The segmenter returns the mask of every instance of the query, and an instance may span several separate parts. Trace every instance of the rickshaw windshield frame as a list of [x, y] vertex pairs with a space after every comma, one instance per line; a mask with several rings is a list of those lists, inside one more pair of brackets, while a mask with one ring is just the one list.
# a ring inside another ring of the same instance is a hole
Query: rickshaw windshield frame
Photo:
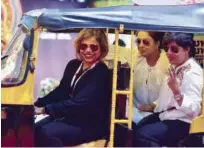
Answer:
[[32, 37], [33, 39], [33, 31], [31, 31], [31, 35], [27, 35], [23, 32], [22, 27], [19, 27], [17, 31], [11, 41], [8, 47], [4, 53], [1, 58], [1, 87], [9, 87], [18, 86], [24, 83], [26, 80], [28, 73], [29, 69], [29, 65], [30, 61], [29, 60], [31, 55], [33, 43]]

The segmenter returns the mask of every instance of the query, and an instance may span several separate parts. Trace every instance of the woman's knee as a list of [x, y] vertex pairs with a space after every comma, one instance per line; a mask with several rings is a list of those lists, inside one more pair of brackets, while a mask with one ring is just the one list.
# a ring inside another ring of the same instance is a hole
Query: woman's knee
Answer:
[[154, 146], [155, 147], [160, 146], [160, 145], [157, 138], [154, 136], [155, 135], [151, 133], [150, 129], [149, 128], [148, 130], [146, 126], [142, 126], [144, 127], [138, 128], [135, 132], [134, 130], [133, 142], [133, 146], [139, 147], [141, 146], [150, 147]]
[[46, 127], [40, 127], [42, 128], [38, 128], [35, 132], [35, 143], [39, 146], [55, 146], [60, 147], [58, 146], [63, 146], [61, 139], [59, 137], [55, 136], [54, 131], [53, 133], [51, 129], [47, 129]]
[[39, 134], [43, 135], [45, 137], [55, 137], [55, 134], [54, 129], [47, 128], [47, 126], [42, 126], [44, 127], [41, 127], [37, 129], [35, 130], [37, 130]]
[[141, 139], [146, 138], [150, 136], [148, 130], [147, 132], [145, 125], [144, 127], [138, 128], [134, 131], [134, 136], [137, 140], [137, 138]]

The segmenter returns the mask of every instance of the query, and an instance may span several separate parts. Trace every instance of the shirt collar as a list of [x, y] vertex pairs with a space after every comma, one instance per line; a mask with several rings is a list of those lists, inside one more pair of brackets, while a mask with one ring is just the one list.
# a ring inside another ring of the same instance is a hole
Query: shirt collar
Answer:
[[176, 72], [181, 68], [189, 64], [190, 64], [193, 59], [194, 58], [189, 58], [188, 60], [181, 65], [179, 66], [175, 69], [176, 71]]

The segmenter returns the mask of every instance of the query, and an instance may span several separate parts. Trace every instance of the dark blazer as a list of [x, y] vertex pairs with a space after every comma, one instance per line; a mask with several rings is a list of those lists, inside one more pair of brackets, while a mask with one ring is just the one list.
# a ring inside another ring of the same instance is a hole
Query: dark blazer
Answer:
[[84, 124], [93, 125], [98, 125], [103, 126], [109, 119], [111, 99], [111, 88], [110, 75], [109, 71], [107, 67], [103, 62], [99, 62], [94, 68], [86, 72], [81, 78], [76, 85], [72, 93], [70, 87], [72, 79], [74, 75], [81, 63], [82, 62], [76, 59], [69, 62], [66, 67], [64, 74], [59, 86], [54, 90], [44, 97], [37, 100], [34, 105], [38, 107], [45, 107], [47, 113], [55, 118], [59, 118], [63, 117], [69, 122], [71, 122], [84, 125]]

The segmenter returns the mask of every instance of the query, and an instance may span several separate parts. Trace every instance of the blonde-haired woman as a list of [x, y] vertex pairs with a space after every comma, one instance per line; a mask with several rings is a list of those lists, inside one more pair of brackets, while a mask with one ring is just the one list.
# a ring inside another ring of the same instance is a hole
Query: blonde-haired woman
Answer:
[[36, 114], [47, 114], [50, 116], [35, 124], [35, 142], [36, 146], [48, 146], [46, 147], [57, 146], [74, 145], [98, 139], [106, 135], [108, 130], [107, 123], [109, 118], [110, 84], [109, 71], [106, 65], [101, 60], [107, 55], [108, 49], [108, 45], [107, 38], [104, 31], [99, 29], [83, 29], [79, 34], [74, 43], [76, 50], [77, 59], [73, 60], [68, 63], [59, 86], [45, 97], [39, 99], [35, 102], [36, 110]]

